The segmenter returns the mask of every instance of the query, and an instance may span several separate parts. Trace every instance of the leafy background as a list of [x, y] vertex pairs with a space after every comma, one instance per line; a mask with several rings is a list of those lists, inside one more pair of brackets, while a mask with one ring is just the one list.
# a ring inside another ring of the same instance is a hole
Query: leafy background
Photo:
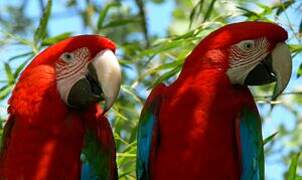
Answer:
[[288, 42], [292, 51], [294, 68], [291, 81], [285, 92], [275, 101], [270, 100], [272, 85], [251, 88], [261, 114], [264, 120], [263, 129], [266, 140], [265, 148], [266, 158], [266, 178], [270, 180], [289, 179], [302, 179], [302, 163], [299, 159], [299, 153], [302, 149], [302, 107], [302, 88], [301, 84], [302, 66], [302, 2], [298, 0], [196, 0], [59, 0], [13, 0], [9, 1], [0, 1], [0, 61], [2, 65], [0, 71], [0, 113], [1, 121], [5, 122], [6, 116], [7, 100], [13, 87], [23, 69], [38, 52], [48, 46], [73, 35], [87, 33], [95, 33], [107, 36], [116, 42], [118, 46], [117, 54], [123, 69], [123, 83], [119, 98], [109, 113], [118, 149], [117, 159], [120, 179], [135, 179], [136, 129], [141, 108], [151, 88], [160, 82], [171, 83], [177, 76], [185, 58], [195, 45], [205, 36], [217, 28], [229, 23], [247, 20], [258, 20], [275, 22], [286, 28], [290, 36]]

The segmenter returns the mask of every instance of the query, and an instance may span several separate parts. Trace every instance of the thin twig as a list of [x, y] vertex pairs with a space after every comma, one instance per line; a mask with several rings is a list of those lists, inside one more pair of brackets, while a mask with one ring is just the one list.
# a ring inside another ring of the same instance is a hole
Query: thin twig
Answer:
[[147, 26], [147, 21], [146, 17], [144, 4], [143, 0], [135, 0], [137, 6], [139, 10], [139, 14], [142, 19], [142, 21], [141, 25], [143, 30], [144, 38], [146, 42], [146, 47], [148, 48], [150, 45], [149, 34]]
[[41, 16], [43, 14], [44, 10], [45, 7], [44, 2], [43, 0], [39, 0], [39, 4], [41, 9]]
[[[302, 91], [294, 91], [292, 92], [286, 92], [279, 95], [280, 96], [295, 95], [302, 95]], [[260, 98], [267, 99], [272, 97], [269, 95], [265, 95], [267, 96], [255, 96], [255, 98], [259, 98], [260, 100]]]

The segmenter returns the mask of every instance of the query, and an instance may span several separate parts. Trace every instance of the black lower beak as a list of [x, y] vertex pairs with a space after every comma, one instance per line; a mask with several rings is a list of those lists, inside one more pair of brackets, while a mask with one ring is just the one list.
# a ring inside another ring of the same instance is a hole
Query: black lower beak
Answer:
[[270, 53], [268, 56], [251, 71], [249, 73], [245, 80], [244, 84], [247, 85], [261, 85], [270, 83], [276, 81], [276, 77], [273, 71], [272, 62], [272, 57]]
[[88, 72], [85, 77], [74, 84], [69, 93], [68, 98], [67, 100], [69, 105], [76, 108], [84, 108], [90, 105], [90, 104], [98, 102], [104, 100], [104, 95], [100, 86], [97, 80], [97, 78], [94, 67], [93, 66], [89, 64], [88, 67]]
[[104, 95], [100, 84], [97, 79], [97, 76], [96, 71], [93, 65], [91, 64], [89, 64], [88, 67], [88, 72], [86, 76], [86, 78], [89, 82], [92, 93], [96, 96], [99, 96], [99, 101], [104, 100]]

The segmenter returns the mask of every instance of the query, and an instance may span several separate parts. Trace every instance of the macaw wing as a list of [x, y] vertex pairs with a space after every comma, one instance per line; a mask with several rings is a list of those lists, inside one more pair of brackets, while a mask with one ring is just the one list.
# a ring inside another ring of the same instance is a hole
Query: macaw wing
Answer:
[[82, 151], [84, 158], [86, 162], [83, 164], [82, 169], [81, 176], [81, 180], [116, 180], [118, 179], [116, 162], [116, 158], [115, 154], [116, 152], [114, 139], [111, 127], [106, 117], [102, 117], [102, 118], [95, 121], [90, 121], [86, 124], [85, 143], [84, 148]]
[[263, 143], [261, 125], [261, 119], [258, 113], [256, 106], [252, 109], [244, 107], [241, 112], [239, 123], [237, 131], [237, 135], [240, 146], [241, 154], [241, 180], [264, 180], [264, 160]]
[[163, 98], [163, 93], [167, 87], [163, 84], [159, 84], [156, 88], [153, 89], [146, 102], [143, 108], [140, 118], [138, 126], [137, 143], [138, 148], [137, 149], [137, 166], [136, 170], [138, 180], [146, 180], [150, 179], [150, 161], [155, 155], [156, 149], [158, 142], [159, 134], [159, 130], [158, 126], [160, 106]]

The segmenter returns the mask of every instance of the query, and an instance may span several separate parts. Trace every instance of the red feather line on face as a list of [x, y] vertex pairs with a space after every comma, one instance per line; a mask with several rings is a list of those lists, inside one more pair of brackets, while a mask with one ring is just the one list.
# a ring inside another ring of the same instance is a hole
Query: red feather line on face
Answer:
[[64, 71], [57, 70], [58, 73], [60, 72], [62, 72], [60, 75], [59, 73], [57, 77], [57, 80], [61, 80], [72, 76], [80, 71], [80, 70], [85, 69], [85, 68], [87, 64], [87, 62], [83, 61], [76, 61], [78, 62], [73, 64], [74, 67], [72, 69]]
[[[57, 80], [59, 80], [67, 78], [72, 76], [82, 70], [86, 69], [87, 63], [88, 65], [89, 55], [89, 51], [85, 46], [84, 48], [80, 48], [71, 53], [73, 59], [66, 63], [62, 65], [63, 64], [56, 63], [57, 76]], [[64, 60], [61, 58], [59, 62]]]
[[[252, 40], [250, 40], [254, 42], [254, 46], [253, 49], [247, 50], [242, 49], [240, 46], [241, 42], [238, 44], [232, 46], [231, 49], [232, 53], [234, 54], [234, 58], [238, 61], [244, 61], [243, 59], [247, 58], [256, 53], [259, 53], [259, 51], [267, 50], [268, 46], [269, 48], [268, 44], [267, 40], [264, 38], [259, 38], [261, 39]], [[263, 43], [263, 42], [267, 42], [267, 43]]]
[[239, 66], [243, 66], [249, 64], [257, 62], [265, 57], [269, 52], [269, 42], [264, 38], [259, 39], [255, 40], [255, 44], [254, 48], [249, 51], [246, 51], [239, 47], [238, 44], [234, 45], [230, 48], [230, 68], [234, 68]]

